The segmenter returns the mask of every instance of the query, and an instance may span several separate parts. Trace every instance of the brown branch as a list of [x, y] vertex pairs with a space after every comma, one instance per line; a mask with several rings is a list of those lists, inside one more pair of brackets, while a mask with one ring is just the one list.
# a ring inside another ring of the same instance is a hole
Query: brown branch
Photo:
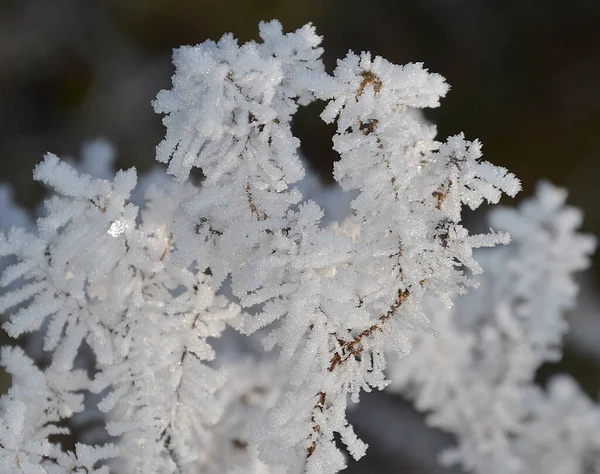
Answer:
[[[333, 372], [337, 366], [341, 364], [352, 356], [356, 359], [359, 358], [363, 350], [362, 343], [364, 339], [369, 337], [377, 331], [383, 332], [382, 327], [388, 319], [392, 317], [400, 306], [410, 295], [409, 291], [399, 289], [397, 297], [387, 312], [379, 317], [377, 322], [350, 341], [345, 341], [337, 337], [336, 338], [341, 349], [335, 353], [331, 359], [328, 371]], [[381, 79], [371, 71], [364, 71], [362, 74], [363, 79], [359, 89], [356, 93], [356, 101], [361, 96], [368, 85], [372, 85], [375, 94], [380, 92], [382, 85]], [[313, 409], [312, 424], [312, 430], [311, 437], [316, 433], [321, 434], [321, 428], [315, 421], [314, 414], [316, 410], [323, 411], [326, 396], [326, 392], [320, 391], [318, 394], [319, 399]], [[367, 136], [376, 131], [379, 122], [378, 118], [364, 121], [359, 117], [358, 119], [360, 132]], [[307, 458], [313, 455], [318, 442], [314, 440], [308, 449]], [[395, 194], [396, 199], [398, 199], [399, 190], [396, 184], [396, 178], [392, 176], [391, 181]], [[386, 166], [391, 171], [390, 163], [386, 159]], [[382, 145], [378, 138], [379, 146], [382, 149]], [[360, 302], [359, 306], [362, 306], [363, 302], [359, 298]]]
[[376, 74], [371, 71], [365, 71], [361, 74], [363, 78], [360, 87], [356, 94], [356, 100], [361, 96], [365, 89], [369, 84], [373, 85], [374, 92], [377, 93], [381, 90], [382, 85], [382, 81]]
[[[341, 345], [341, 352], [336, 352], [332, 358], [328, 371], [331, 372], [339, 365], [352, 356], [359, 358], [363, 350], [362, 341], [366, 338], [370, 337], [376, 331], [383, 331], [382, 327], [385, 322], [394, 315], [403, 302], [411, 295], [408, 290], [399, 290], [396, 299], [387, 312], [378, 318], [378, 322], [362, 332], [351, 341], [344, 342], [342, 339], [336, 338]], [[321, 390], [318, 394], [319, 398], [313, 409], [312, 424], [312, 429], [314, 433], [321, 433], [320, 425], [316, 423], [314, 416], [314, 410], [323, 411], [326, 398], [326, 393]], [[308, 449], [307, 458], [313, 455], [318, 443], [315, 439]]]
[[250, 185], [251, 184], [247, 183], [246, 188], [246, 194], [249, 206], [253, 216], [255, 213], [258, 221], [265, 220], [267, 217], [266, 213], [262, 212], [262, 216], [253, 200], [253, 197]]
[[379, 120], [378, 119], [374, 119], [367, 121], [363, 122], [363, 121], [359, 119], [359, 131], [361, 131], [366, 136], [374, 132], [379, 122]]
[[159, 260], [162, 262], [165, 258], [173, 242], [173, 236], [174, 235], [170, 234], [167, 240], [167, 244], [163, 251]]
[[[392, 175], [391, 182], [394, 191], [395, 199], [398, 200], [399, 200], [399, 189], [397, 184], [396, 183], [396, 177]], [[390, 172], [392, 171], [391, 168], [389, 161], [389, 160], [386, 159], [386, 165]]]
[[328, 371], [331, 372], [339, 365], [347, 360], [352, 356], [356, 358], [359, 357], [363, 350], [362, 341], [370, 336], [377, 331], [383, 332], [382, 326], [385, 322], [394, 315], [403, 302], [410, 296], [410, 292], [407, 290], [398, 290], [398, 296], [388, 311], [378, 318], [378, 322], [362, 332], [351, 341], [344, 343], [341, 348], [341, 352], [336, 352], [334, 356], [332, 357]]
[[[326, 393], [321, 391], [318, 395], [319, 395], [319, 399], [313, 409], [312, 422], [313, 427], [312, 428], [315, 433], [320, 433], [320, 425], [316, 424], [314, 416], [314, 411], [316, 410], [323, 411], [326, 398]], [[307, 458], [311, 456], [314, 452], [316, 448], [317, 442], [315, 439], [308, 450]]]
[[448, 180], [447, 182], [442, 185], [440, 189], [433, 192], [432, 194], [436, 199], [437, 200], [436, 209], [440, 210], [442, 204], [446, 198], [453, 184], [452, 180]]

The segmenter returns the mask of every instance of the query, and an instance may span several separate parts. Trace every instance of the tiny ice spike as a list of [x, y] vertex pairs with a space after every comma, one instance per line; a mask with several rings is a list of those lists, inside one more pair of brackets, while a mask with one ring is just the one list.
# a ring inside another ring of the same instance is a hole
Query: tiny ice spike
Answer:
[[[0, 399], [0, 469], [3, 473], [52, 474], [82, 473], [151, 474], [239, 473], [333, 474], [347, 467], [344, 451], [358, 460], [367, 450], [346, 418], [347, 402], [358, 403], [361, 392], [387, 387], [386, 358], [406, 355], [414, 342], [418, 352], [435, 328], [450, 339], [438, 339], [448, 368], [433, 364], [428, 374], [439, 379], [441, 391], [432, 390], [425, 369], [415, 376], [405, 358], [397, 362], [399, 385], [408, 380], [424, 390], [419, 405], [440, 410], [436, 425], [453, 430], [461, 413], [444, 381], [459, 378], [479, 334], [454, 330], [453, 301], [476, 285], [483, 267], [506, 287], [519, 263], [507, 268], [485, 256], [480, 267], [473, 249], [509, 243], [509, 234], [495, 231], [472, 236], [462, 222], [464, 206], [474, 209], [520, 191], [520, 183], [511, 172], [482, 160], [481, 145], [461, 134], [436, 142], [436, 128], [423, 120], [420, 108], [437, 107], [449, 89], [443, 78], [418, 64], [396, 65], [380, 57], [349, 52], [328, 75], [321, 60], [321, 39], [310, 24], [285, 35], [278, 21], [259, 24], [260, 41], [239, 45], [232, 35], [175, 50], [172, 89], [160, 92], [152, 106], [162, 115], [167, 134], [157, 148], [157, 160], [167, 165], [167, 172], [154, 171], [138, 179], [135, 169], [113, 173], [111, 146], [103, 141], [83, 147], [83, 163], [73, 166], [49, 153], [35, 169], [34, 178], [50, 188], [43, 215], [33, 226], [17, 212], [5, 214], [23, 225], [0, 233], [1, 278], [0, 311], [8, 313], [4, 327], [12, 338], [32, 334], [27, 348], [4, 347], [0, 360], [14, 380], [10, 391]], [[316, 100], [324, 101], [323, 121], [336, 124], [333, 147], [340, 157], [333, 170], [339, 189], [355, 195], [344, 221], [323, 225], [324, 209], [299, 191], [305, 171], [290, 124], [298, 108]], [[559, 316], [575, 293], [566, 275], [541, 305], [514, 291], [514, 299], [491, 299], [495, 321], [512, 339], [530, 344], [514, 354], [530, 368], [555, 355], [563, 320]], [[516, 214], [500, 210], [493, 219], [525, 246], [521, 233], [525, 225], [546, 232], [535, 215], [562, 216], [547, 241], [568, 235], [579, 222], [571, 211], [561, 211], [561, 191], [542, 187], [542, 205], [527, 204]], [[62, 449], [61, 437], [92, 418], [103, 421], [104, 432], [83, 436], [73, 450]], [[583, 267], [592, 245], [585, 238], [574, 251], [564, 247], [564, 270]], [[529, 460], [548, 443], [529, 440], [510, 452]], [[517, 328], [510, 316], [516, 307], [527, 315], [534, 313], [553, 328], [522, 320]], [[483, 335], [493, 359], [504, 341], [493, 327]], [[569, 390], [569, 382], [557, 381], [544, 403], [550, 406]], [[532, 414], [530, 426], [550, 424], [547, 408]], [[466, 465], [479, 447], [467, 435]], [[536, 292], [535, 281], [523, 278], [523, 288]], [[193, 168], [201, 168], [202, 182], [190, 178]], [[560, 277], [546, 269], [522, 269], [537, 277], [537, 270]]]

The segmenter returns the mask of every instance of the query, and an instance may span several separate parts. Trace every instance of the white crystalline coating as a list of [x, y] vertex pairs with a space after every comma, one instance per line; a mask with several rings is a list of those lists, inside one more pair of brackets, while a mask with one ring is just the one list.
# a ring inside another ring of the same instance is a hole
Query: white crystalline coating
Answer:
[[115, 238], [119, 236], [124, 233], [127, 227], [126, 223], [124, 221], [120, 220], [115, 220], [117, 221], [112, 222], [108, 230], [107, 231], [108, 234]]
[[296, 155], [298, 141], [291, 135], [289, 123], [297, 108], [297, 101], [307, 103], [311, 95], [309, 90], [302, 86], [302, 79], [308, 73], [321, 70], [319, 39], [310, 25], [285, 36], [278, 21], [261, 23], [260, 32], [263, 43], [249, 42], [239, 47], [232, 35], [226, 35], [217, 43], [210, 41], [194, 46], [181, 47], [174, 52], [173, 61], [176, 67], [172, 90], [160, 92], [153, 104], [157, 113], [165, 114], [163, 121], [167, 129], [167, 136], [157, 147], [157, 160], [169, 164], [169, 172], [179, 180], [186, 180], [192, 166], [201, 167], [210, 182], [217, 182], [221, 176], [235, 171], [238, 166], [245, 166], [238, 161], [242, 155], [255, 166], [266, 184], [280, 190], [301, 178], [303, 170]]
[[113, 237], [117, 237], [123, 233], [127, 228], [127, 224], [123, 221], [119, 219], [112, 223], [106, 232], [108, 234]]
[[[530, 410], [528, 423], [519, 424], [525, 411], [514, 389], [543, 361], [556, 356], [556, 346], [564, 330], [562, 315], [577, 290], [569, 274], [585, 265], [593, 242], [574, 233], [581, 216], [563, 206], [564, 194], [545, 184], [538, 198], [517, 211], [496, 211], [492, 224], [513, 234], [514, 245], [505, 251], [476, 259], [473, 250], [510, 242], [507, 233], [471, 234], [462, 222], [464, 206], [474, 209], [520, 191], [515, 175], [482, 159], [481, 145], [459, 134], [439, 143], [434, 126], [424, 122], [419, 109], [438, 106], [449, 89], [443, 78], [418, 64], [396, 65], [380, 57], [349, 53], [329, 76], [321, 60], [320, 38], [310, 24], [285, 35], [278, 21], [259, 24], [260, 41], [239, 45], [232, 35], [175, 50], [172, 89], [160, 91], [152, 106], [162, 115], [167, 134], [157, 148], [157, 159], [174, 179], [155, 173], [138, 180], [135, 169], [112, 173], [113, 148], [99, 140], [83, 147], [83, 163], [74, 167], [48, 153], [33, 173], [51, 192], [34, 233], [17, 227], [0, 236], [0, 255], [13, 258], [0, 277], [0, 284], [10, 288], [0, 296], [0, 310], [9, 312], [4, 328], [11, 337], [36, 333], [49, 361], [42, 370], [19, 349], [4, 348], [1, 361], [13, 378], [13, 387], [0, 401], [0, 472], [67, 473], [195, 474], [201, 472], [334, 474], [347, 466], [345, 451], [358, 460], [367, 450], [345, 415], [349, 402], [358, 403], [361, 393], [386, 387], [387, 346], [404, 355], [416, 346], [413, 362], [398, 372], [398, 383], [417, 387], [418, 406], [432, 410], [431, 423], [461, 435], [459, 447], [449, 457], [476, 469], [506, 458], [505, 472], [517, 472], [554, 440], [511, 444], [528, 429], [553, 423], [548, 409]], [[322, 119], [337, 126], [332, 145], [340, 157], [333, 167], [340, 190], [319, 196], [325, 210], [294, 186], [306, 175], [290, 125], [299, 107], [315, 100], [326, 101]], [[84, 411], [84, 400], [92, 404], [116, 445], [76, 444], [73, 452], [51, 442]], [[242, 342], [233, 349], [219, 339], [228, 325], [246, 334], [258, 333], [266, 349], [277, 349], [277, 366], [267, 357], [240, 356]], [[485, 314], [465, 311], [461, 322], [455, 322], [457, 297], [481, 283], [484, 300], [473, 299]], [[539, 406], [563, 403], [569, 387], [559, 381]], [[580, 454], [595, 432], [590, 428], [572, 443]], [[188, 178], [193, 167], [200, 168], [204, 179], [199, 185]], [[89, 371], [74, 369], [91, 350]], [[447, 337], [430, 342], [431, 324]], [[478, 279], [485, 268], [496, 285]], [[343, 222], [328, 223], [347, 207]], [[573, 417], [590, 407], [579, 401]], [[539, 314], [544, 323], [538, 327], [531, 316]], [[474, 335], [463, 334], [468, 327], [478, 327]]]
[[[387, 384], [383, 372], [385, 361], [381, 348], [386, 341], [398, 343], [407, 329], [427, 326], [427, 296], [435, 295], [448, 305], [452, 295], [476, 284], [469, 275], [481, 271], [471, 254], [474, 248], [507, 242], [505, 234], [470, 235], [460, 223], [463, 203], [476, 209], [483, 201], [496, 202], [502, 192], [513, 194], [521, 187], [513, 175], [480, 160], [479, 144], [466, 141], [462, 135], [450, 138], [444, 146], [433, 140], [434, 130], [418, 120], [411, 107], [435, 106], [448, 89], [440, 76], [429, 73], [419, 65], [395, 66], [382, 59], [351, 55], [339, 62], [333, 78], [323, 79], [315, 88], [316, 97], [330, 100], [322, 116], [327, 122], [337, 119], [338, 131], [334, 139], [334, 148], [342, 157], [335, 165], [334, 176], [344, 189], [358, 191], [350, 219], [361, 229], [352, 233], [352, 245], [335, 235], [329, 240], [313, 237], [302, 214], [294, 217], [287, 233], [300, 241], [297, 252], [288, 252], [287, 266], [297, 267], [300, 275], [287, 277], [291, 288], [284, 296], [289, 302], [287, 311], [268, 293], [257, 288], [256, 284], [268, 281], [253, 260], [248, 274], [261, 276], [239, 292], [243, 304], [268, 301], [256, 321], [257, 327], [279, 318], [282, 324], [266, 338], [267, 347], [279, 345], [283, 362], [292, 366], [292, 382], [297, 388], [264, 415], [259, 444], [264, 461], [283, 462], [282, 453], [295, 452], [300, 466], [305, 462], [307, 472], [336, 472], [346, 465], [333, 441], [337, 432], [353, 457], [360, 458], [365, 450], [345, 418], [347, 393], [356, 402], [362, 390], [381, 389]], [[308, 441], [293, 430], [298, 423], [307, 425]], [[336, 255], [335, 275], [321, 266]], [[265, 299], [245, 299], [248, 292]], [[320, 258], [304, 257], [306, 250]], [[310, 211], [311, 219], [321, 217]], [[294, 419], [289, 411], [294, 406]]]
[[[54, 194], [46, 202], [46, 215], [38, 220], [38, 236], [13, 227], [6, 237], [0, 234], [0, 255], [13, 254], [18, 262], [7, 268], [1, 278], [3, 284], [20, 283], [14, 290], [0, 296], [0, 309], [14, 309], [4, 327], [14, 338], [25, 332], [40, 331], [44, 333], [44, 350], [53, 351], [52, 364], [43, 372], [17, 350], [3, 352], [3, 364], [13, 376], [13, 387], [3, 402], [18, 401], [25, 410], [24, 428], [16, 428], [11, 450], [2, 452], [0, 462], [14, 463], [15, 455], [24, 469], [47, 474], [65, 474], [73, 472], [108, 473], [108, 466], [97, 466], [100, 461], [118, 456], [133, 472], [158, 473], [176, 472], [175, 456], [179, 464], [191, 464], [195, 457], [188, 452], [201, 439], [195, 429], [215, 423], [220, 412], [213, 394], [224, 382], [223, 374], [204, 365], [215, 356], [206, 338], [219, 336], [227, 322], [235, 323], [238, 307], [213, 294], [209, 275], [172, 266], [169, 260], [172, 243], [171, 224], [180, 199], [190, 194], [190, 186], [179, 186], [169, 182], [160, 189], [151, 186], [147, 191], [145, 207], [139, 217], [137, 207], [127, 201], [136, 181], [135, 170], [119, 171], [111, 181], [82, 174], [53, 155], [48, 155], [36, 169], [36, 177], [54, 188]], [[109, 386], [110, 390], [99, 400], [98, 407], [109, 411], [108, 432], [120, 435], [118, 450], [108, 444], [102, 447], [78, 444], [75, 452], [65, 452], [48, 444], [48, 436], [68, 432], [60, 423], [83, 410], [83, 391], [99, 391]], [[95, 352], [98, 372], [93, 382], [74, 366], [77, 353], [84, 342]]]
[[600, 467], [598, 423], [592, 430], [588, 420], [597, 420], [600, 412], [570, 380], [560, 377], [553, 380], [547, 392], [535, 385], [536, 372], [542, 363], [560, 358], [560, 343], [566, 330], [565, 312], [574, 304], [577, 289], [573, 274], [586, 268], [595, 246], [595, 238], [576, 232], [582, 220], [580, 210], [565, 206], [566, 192], [544, 181], [538, 185], [535, 197], [524, 201], [518, 210], [499, 208], [492, 211], [490, 220], [495, 227], [510, 232], [513, 242], [506, 248], [479, 252], [478, 258], [484, 270], [479, 289], [466, 296], [455, 298], [456, 306], [450, 311], [441, 307], [432, 307], [432, 324], [440, 333], [439, 339], [420, 334], [413, 335], [413, 350], [409, 357], [392, 364], [389, 376], [393, 380], [392, 389], [402, 391], [413, 398], [417, 407], [426, 412], [429, 424], [455, 434], [459, 444], [443, 454], [442, 461], [449, 464], [461, 463], [467, 470], [479, 473], [512, 473], [516, 474], [553, 472], [576, 473], [584, 472], [584, 465]]
[[61, 418], [83, 411], [83, 396], [80, 392], [87, 387], [87, 378], [84, 371], [78, 370], [65, 371], [57, 370], [54, 364], [44, 371], [39, 370], [20, 348], [3, 347], [0, 361], [12, 378], [12, 386], [7, 394], [0, 397], [0, 466], [3, 472], [11, 473], [15, 472], [58, 474], [66, 474], [85, 467], [87, 472], [101, 474], [103, 468], [93, 469], [98, 462], [114, 457], [118, 454], [110, 443], [100, 447], [87, 446], [84, 454], [77, 450], [77, 455], [62, 452], [46, 438], [52, 435], [65, 434], [68, 430], [57, 425]]
[[521, 425], [519, 437], [513, 443], [515, 451], [522, 461], [524, 467], [523, 472], [538, 474], [550, 472], [558, 472], [568, 474], [578, 474], [584, 472], [598, 472], [599, 467], [600, 432], [598, 428], [600, 421], [600, 408], [581, 389], [573, 379], [565, 375], [558, 375], [551, 378], [545, 391], [534, 388], [528, 401], [529, 415], [526, 421]]

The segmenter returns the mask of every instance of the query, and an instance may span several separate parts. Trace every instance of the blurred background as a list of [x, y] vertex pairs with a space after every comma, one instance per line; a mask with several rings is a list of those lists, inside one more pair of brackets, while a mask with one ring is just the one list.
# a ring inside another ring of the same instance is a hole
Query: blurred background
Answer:
[[[188, 0], [0, 0], [0, 181], [12, 182], [18, 203], [31, 208], [39, 201], [43, 189], [31, 182], [31, 170], [47, 150], [62, 156], [77, 156], [82, 142], [101, 136], [110, 139], [118, 149], [120, 167], [135, 166], [143, 170], [153, 165], [154, 148], [164, 133], [159, 117], [153, 113], [150, 103], [160, 89], [170, 87], [171, 49], [183, 44], [194, 44], [232, 32], [242, 41], [257, 38], [257, 22], [277, 18], [289, 32], [311, 21], [324, 38], [325, 62], [330, 72], [347, 50], [372, 52], [396, 63], [424, 62], [426, 67], [445, 76], [453, 88], [440, 108], [426, 115], [438, 125], [440, 138], [463, 131], [468, 138], [482, 140], [486, 159], [511, 169], [523, 182], [523, 197], [530, 194], [536, 181], [544, 177], [570, 190], [569, 202], [585, 210], [584, 230], [600, 235], [600, 208], [597, 204], [600, 187], [600, 11], [600, 0], [477, 0]], [[402, 401], [378, 394], [364, 400], [362, 408], [354, 415], [359, 432], [371, 446], [368, 457], [350, 472], [439, 472], [431, 453], [448, 441], [445, 436], [426, 429], [415, 414]], [[573, 327], [562, 363], [542, 368], [540, 380], [560, 369], [574, 374], [595, 399], [600, 389], [600, 308], [596, 283], [600, 267], [597, 253], [594, 269], [583, 279], [582, 304], [572, 315]], [[301, 112], [294, 126], [303, 143], [303, 152], [325, 181], [329, 180], [335, 155], [330, 149], [332, 129], [319, 122], [320, 103]], [[375, 418], [390, 424], [384, 441], [371, 422]]]

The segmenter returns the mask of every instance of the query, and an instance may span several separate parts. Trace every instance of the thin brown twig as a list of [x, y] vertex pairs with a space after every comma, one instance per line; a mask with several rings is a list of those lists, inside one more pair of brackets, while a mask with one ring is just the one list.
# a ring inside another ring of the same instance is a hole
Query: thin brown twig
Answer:
[[376, 74], [371, 71], [365, 71], [361, 74], [363, 78], [360, 87], [356, 94], [357, 101], [363, 93], [365, 89], [369, 84], [373, 85], [374, 92], [377, 93], [381, 90], [382, 84], [381, 80]]
[[385, 322], [394, 315], [397, 310], [406, 299], [410, 296], [410, 292], [407, 290], [398, 290], [398, 294], [396, 299], [388, 311], [379, 317], [377, 322], [359, 334], [354, 339], [343, 344], [340, 351], [339, 351], [332, 357], [328, 371], [331, 372], [340, 364], [347, 360], [351, 356], [357, 357], [362, 353], [363, 349], [362, 343], [363, 339], [370, 337], [376, 331], [383, 331], [382, 327]]
[[253, 216], [255, 213], [258, 221], [264, 220], [268, 217], [267, 216], [263, 211], [262, 216], [258, 209], [255, 203], [254, 202], [252, 193], [251, 188], [249, 183], [247, 183], [246, 188], [246, 194], [249, 206]]
[[[409, 291], [399, 289], [397, 297], [387, 312], [378, 318], [378, 322], [362, 332], [351, 341], [344, 342], [338, 338], [338, 340], [342, 345], [341, 352], [337, 352], [332, 358], [328, 371], [331, 372], [339, 365], [352, 356], [359, 357], [363, 350], [362, 341], [370, 336], [377, 331], [383, 332], [382, 325], [395, 314], [397, 310], [410, 295]], [[312, 425], [312, 429], [314, 433], [321, 433], [320, 425], [316, 423], [314, 416], [314, 410], [323, 411], [326, 398], [326, 393], [322, 391], [318, 393], [319, 399], [313, 408]], [[316, 449], [317, 441], [314, 440], [308, 450], [307, 458], [311, 456]]]
[[[316, 424], [314, 416], [314, 410], [318, 410], [321, 412], [323, 411], [326, 398], [326, 393], [321, 391], [318, 395], [319, 395], [319, 399], [316, 405], [314, 406], [313, 411], [312, 419], [313, 431], [319, 434], [321, 430], [319, 424]], [[308, 450], [307, 458], [311, 456], [314, 452], [316, 448], [317, 442], [315, 439]]]

